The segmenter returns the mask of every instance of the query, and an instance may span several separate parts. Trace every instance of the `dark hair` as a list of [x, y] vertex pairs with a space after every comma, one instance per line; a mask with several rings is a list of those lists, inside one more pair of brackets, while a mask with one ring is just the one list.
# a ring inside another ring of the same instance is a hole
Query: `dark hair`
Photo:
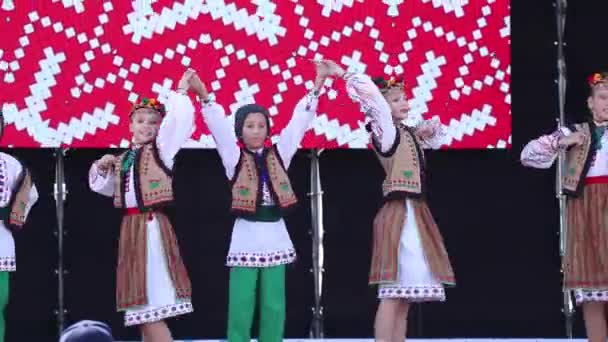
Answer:
[[263, 114], [266, 120], [267, 128], [267, 136], [270, 132], [270, 123], [269, 114], [268, 110], [264, 107], [257, 104], [248, 104], [243, 106], [242, 106], [236, 111], [235, 116], [235, 133], [238, 138], [242, 138], [242, 134], [244, 123], [248, 115], [254, 113], [259, 113]]

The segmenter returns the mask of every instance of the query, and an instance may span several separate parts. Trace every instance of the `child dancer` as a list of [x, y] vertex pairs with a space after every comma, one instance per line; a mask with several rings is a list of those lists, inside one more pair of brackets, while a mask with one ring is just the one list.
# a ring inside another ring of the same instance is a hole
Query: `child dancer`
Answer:
[[361, 105], [362, 110], [370, 120], [368, 127], [372, 134], [372, 144], [386, 175], [382, 185], [382, 189], [385, 201], [374, 221], [372, 261], [369, 280], [370, 284], [379, 284], [378, 296], [380, 300], [375, 321], [375, 341], [401, 342], [405, 340], [409, 307], [411, 302], [445, 301], [444, 285], [455, 285], [455, 279], [441, 235], [425, 200], [425, 162], [423, 148], [439, 148], [445, 134], [439, 121], [435, 120], [423, 121], [413, 128], [401, 123], [408, 118], [409, 107], [402, 82], [393, 78], [386, 80], [379, 78], [373, 82], [367, 75], [346, 73], [338, 64], [331, 62], [332, 70], [345, 79], [348, 95]]
[[[38, 193], [27, 168], [15, 158], [5, 153], [0, 152], [0, 342], [4, 342], [5, 332], [5, 324], [4, 311], [9, 299], [9, 273], [16, 271], [15, 244], [11, 231], [15, 232], [20, 230], [24, 224], [31, 208], [38, 199]], [[0, 110], [0, 139], [1, 139], [4, 127], [4, 121]]]
[[588, 80], [590, 91], [587, 104], [591, 114], [586, 121], [560, 128], [549, 135], [544, 135], [528, 143], [521, 152], [521, 163], [526, 166], [543, 169], [549, 168], [555, 160], [560, 150], [566, 150], [566, 168], [562, 180], [564, 193], [568, 196], [567, 203], [568, 216], [567, 221], [568, 230], [565, 255], [563, 260], [564, 284], [565, 288], [572, 291], [578, 305], [582, 305], [585, 324], [589, 340], [593, 342], [605, 342], [607, 338], [606, 312], [608, 300], [608, 216], [606, 210], [608, 203], [608, 136], [605, 131], [608, 126], [608, 72], [594, 73]]
[[170, 93], [166, 108], [155, 99], [144, 99], [133, 108], [130, 117], [130, 130], [132, 134], [132, 148], [118, 156], [106, 155], [92, 165], [89, 176], [89, 185], [92, 190], [106, 196], [113, 197], [115, 207], [125, 210], [121, 228], [117, 273], [117, 306], [119, 311], [125, 311], [125, 326], [139, 325], [145, 342], [163, 342], [172, 341], [172, 335], [163, 319], [192, 312], [190, 280], [181, 258], [177, 241], [171, 223], [161, 209], [173, 202], [172, 171], [174, 157], [192, 133], [194, 125], [194, 108], [189, 98], [185, 95], [194, 71], [188, 69], [179, 82], [178, 91]]
[[249, 342], [253, 316], [258, 296], [260, 305], [260, 342], [281, 342], [283, 337], [285, 314], [285, 265], [294, 261], [296, 254], [285, 226], [284, 215], [293, 208], [297, 201], [288, 177], [287, 170], [300, 142], [316, 113], [319, 92], [328, 73], [325, 63], [318, 63], [314, 90], [298, 102], [294, 110], [293, 118], [282, 132], [278, 144], [269, 145], [270, 122], [267, 109], [257, 104], [244, 105], [236, 111], [234, 128], [227, 119], [222, 106], [209, 100], [208, 92], [200, 80], [194, 76], [193, 87], [203, 101], [203, 117], [214, 138], [227, 175], [232, 185], [232, 212], [237, 216], [234, 226], [226, 264], [230, 267], [228, 322], [228, 342]]

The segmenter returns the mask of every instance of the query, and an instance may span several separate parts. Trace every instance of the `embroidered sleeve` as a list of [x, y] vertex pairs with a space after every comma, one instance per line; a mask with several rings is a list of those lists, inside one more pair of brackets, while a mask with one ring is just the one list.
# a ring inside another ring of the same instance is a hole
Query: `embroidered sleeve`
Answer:
[[419, 139], [422, 148], [433, 149], [438, 149], [445, 141], [447, 133], [446, 127], [441, 123], [437, 117], [434, 117], [433, 119], [421, 121], [419, 125], [414, 129]]
[[2, 182], [0, 185], [2, 188], [0, 191], [0, 205], [7, 206], [13, 193], [19, 190], [17, 187], [17, 180], [19, 179], [23, 169], [21, 162], [12, 156], [7, 154], [1, 153], [0, 178]]
[[[6, 162], [10, 173], [11, 171], [12, 175], [10, 179], [15, 180], [20, 179], [22, 173], [26, 171], [20, 161], [9, 155], [5, 154], [3, 157]], [[34, 183], [33, 182], [28, 196], [28, 202], [26, 206], [24, 214], [27, 218], [30, 208], [35, 204], [38, 199], [38, 193]], [[14, 193], [19, 191], [17, 182], [13, 180], [10, 185], [11, 196]]]
[[571, 132], [566, 128], [561, 128], [548, 135], [544, 135], [529, 142], [522, 150], [520, 159], [523, 165], [529, 167], [544, 169], [550, 168], [557, 157], [559, 150], [558, 142], [561, 137], [569, 135]]
[[215, 141], [217, 150], [221, 158], [228, 178], [232, 179], [234, 175], [235, 169], [240, 157], [240, 149], [238, 145], [238, 141], [233, 126], [225, 115], [224, 107], [214, 102], [210, 102], [203, 105], [202, 110], [203, 118]]
[[316, 114], [318, 103], [318, 93], [311, 92], [300, 100], [295, 107], [291, 120], [281, 133], [277, 145], [277, 149], [284, 163], [285, 168], [288, 168], [291, 160], [293, 156], [296, 152], [300, 143]]
[[389, 151], [395, 141], [397, 130], [392, 119], [391, 110], [389, 105], [376, 86], [367, 75], [361, 74], [349, 74], [346, 78], [346, 89], [349, 96], [352, 100], [359, 103], [362, 112], [364, 112], [370, 121], [370, 127], [373, 138], [379, 145], [383, 153]]
[[171, 169], [173, 166], [174, 158], [180, 149], [188, 140], [194, 132], [194, 108], [190, 99], [188, 96], [171, 91], [166, 107], [166, 115], [161, 124], [156, 141], [160, 157], [167, 168]]
[[114, 185], [113, 181], [114, 173], [113, 171], [108, 171], [105, 175], [97, 168], [97, 164], [93, 163], [89, 171], [89, 186], [91, 190], [98, 193], [109, 197], [113, 196], [114, 192]]

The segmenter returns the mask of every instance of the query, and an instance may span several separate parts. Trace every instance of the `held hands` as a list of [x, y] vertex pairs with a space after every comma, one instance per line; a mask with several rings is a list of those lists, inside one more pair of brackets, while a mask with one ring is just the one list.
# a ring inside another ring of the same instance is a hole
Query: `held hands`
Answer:
[[190, 86], [190, 90], [194, 91], [202, 101], [207, 101], [209, 97], [209, 95], [206, 87], [198, 75], [199, 74], [194, 73], [194, 74], [190, 80], [189, 84]]
[[330, 77], [331, 76], [343, 77], [346, 72], [342, 66], [341, 66], [337, 63], [331, 60], [324, 60], [325, 64], [328, 69]]
[[180, 92], [185, 93], [189, 88], [190, 80], [195, 73], [195, 71], [194, 70], [189, 68], [185, 71], [180, 80], [178, 84], [178, 92]]
[[178, 84], [178, 92], [185, 94], [189, 90], [195, 92], [202, 101], [207, 101], [209, 96], [208, 92], [204, 84], [194, 69], [188, 69], [183, 75]]
[[315, 63], [316, 69], [315, 90], [320, 90], [323, 85], [323, 83], [327, 77], [333, 76], [342, 77], [345, 73], [344, 69], [340, 65], [333, 61], [325, 59], [326, 60], [314, 61], [311, 62]]

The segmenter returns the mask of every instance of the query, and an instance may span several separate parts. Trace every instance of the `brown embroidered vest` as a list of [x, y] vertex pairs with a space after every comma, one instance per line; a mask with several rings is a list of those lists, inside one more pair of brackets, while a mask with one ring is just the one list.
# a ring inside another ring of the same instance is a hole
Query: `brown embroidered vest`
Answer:
[[382, 184], [383, 196], [388, 199], [399, 199], [407, 197], [419, 197], [423, 195], [425, 189], [424, 182], [424, 156], [416, 137], [408, 128], [401, 126], [398, 130], [395, 142], [391, 150], [386, 153], [380, 152], [380, 148], [375, 144], [374, 145], [377, 156], [385, 172], [386, 177]]
[[591, 163], [591, 158], [595, 152], [595, 147], [597, 143], [593, 134], [595, 126], [588, 123], [575, 124], [572, 131], [579, 131], [584, 133], [585, 137], [583, 143], [579, 146], [572, 146], [566, 153], [566, 166], [562, 178], [563, 189], [564, 193], [574, 196], [580, 193], [581, 190], [584, 183], [582, 180], [585, 178]]
[[20, 230], [23, 226], [27, 218], [27, 210], [30, 194], [33, 184], [29, 171], [22, 165], [22, 171], [17, 183], [15, 190], [12, 194], [11, 198], [7, 207], [10, 211], [8, 219], [8, 225], [12, 231]]
[[173, 196], [171, 172], [161, 160], [155, 143], [149, 143], [136, 150], [130, 150], [118, 156], [115, 166], [115, 180], [114, 203], [115, 207], [121, 208], [125, 208], [125, 191], [129, 181], [130, 163], [128, 159], [133, 158], [132, 162], [134, 175], [134, 187], [138, 209], [144, 210], [162, 206], [173, 202]]
[[261, 168], [265, 167], [268, 174], [268, 186], [273, 200], [283, 214], [297, 204], [297, 199], [294, 193], [285, 168], [275, 146], [271, 148], [262, 150], [262, 160], [265, 165], [257, 165], [255, 154], [246, 149], [241, 149], [240, 159], [237, 165], [233, 179], [232, 188], [232, 212], [240, 216], [249, 216], [254, 215], [259, 211], [262, 198], [262, 185]]

